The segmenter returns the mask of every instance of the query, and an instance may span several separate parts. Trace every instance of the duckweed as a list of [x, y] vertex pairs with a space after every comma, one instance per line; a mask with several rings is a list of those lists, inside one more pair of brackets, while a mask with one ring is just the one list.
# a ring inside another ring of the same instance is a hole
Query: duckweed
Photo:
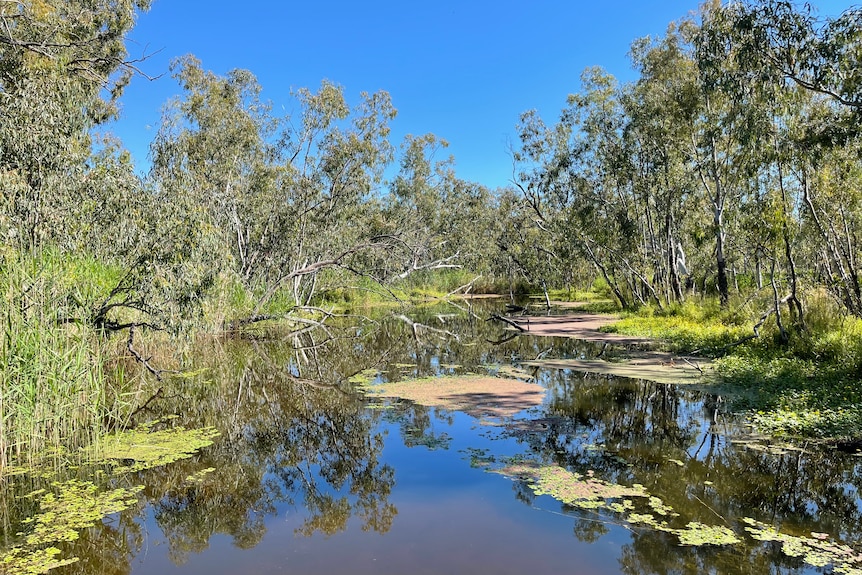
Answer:
[[75, 541], [78, 537], [80, 530], [90, 527], [108, 515], [122, 511], [136, 504], [138, 492], [142, 490], [143, 486], [126, 489], [116, 489], [100, 492], [95, 484], [78, 480], [52, 483], [53, 491], [40, 490], [29, 495], [40, 497], [40, 514], [24, 520], [24, 524], [32, 524], [34, 528], [28, 533], [18, 533], [25, 538], [23, 545], [13, 547], [0, 558], [0, 562], [8, 574], [33, 574], [44, 573], [51, 569], [76, 562], [77, 557], [60, 558], [61, 551], [52, 544]]
[[787, 556], [800, 558], [807, 563], [815, 567], [825, 567], [832, 564], [834, 573], [841, 573], [849, 575], [862, 575], [862, 554], [849, 546], [838, 543], [830, 539], [827, 534], [819, 533], [811, 533], [811, 537], [796, 536], [780, 532], [773, 527], [750, 518], [744, 518], [743, 521], [749, 526], [745, 528], [755, 540], [778, 542], [782, 544], [781, 550]]

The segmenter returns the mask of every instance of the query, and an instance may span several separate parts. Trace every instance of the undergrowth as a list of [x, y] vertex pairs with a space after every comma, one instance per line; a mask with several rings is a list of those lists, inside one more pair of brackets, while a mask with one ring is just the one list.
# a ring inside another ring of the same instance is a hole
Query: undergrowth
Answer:
[[3, 254], [0, 270], [0, 382], [0, 472], [12, 457], [19, 459], [51, 449], [73, 448], [90, 443], [114, 416], [125, 409], [122, 386], [108, 384], [111, 377], [106, 366], [109, 353], [106, 341], [92, 328], [79, 322], [68, 321], [68, 317], [81, 300], [88, 299], [111, 282], [113, 270], [86, 258], [67, 259], [48, 251], [33, 255]]
[[746, 413], [750, 422], [760, 431], [776, 435], [841, 438], [861, 438], [862, 432], [862, 320], [842, 314], [828, 298], [819, 294], [808, 294], [805, 329], [790, 330], [790, 342], [781, 343], [773, 315], [761, 327], [759, 337], [754, 337], [753, 327], [758, 320], [761, 308], [748, 302], [734, 302], [723, 310], [714, 299], [691, 301], [659, 310], [649, 307], [628, 314], [608, 329], [615, 332], [653, 338], [663, 341], [670, 350], [680, 353], [694, 353], [715, 358], [719, 389], [731, 402], [732, 409]]

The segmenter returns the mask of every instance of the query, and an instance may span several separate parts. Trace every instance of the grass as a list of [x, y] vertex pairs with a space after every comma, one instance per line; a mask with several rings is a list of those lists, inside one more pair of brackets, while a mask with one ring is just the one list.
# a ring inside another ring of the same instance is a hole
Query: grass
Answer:
[[0, 269], [0, 380], [0, 470], [13, 459], [20, 460], [53, 450], [67, 450], [89, 444], [103, 431], [107, 422], [125, 408], [116, 381], [112, 383], [106, 368], [108, 353], [107, 345], [93, 329], [85, 325], [64, 321], [66, 315], [76, 304], [72, 302], [82, 299], [110, 283], [109, 270], [85, 258], [70, 261], [48, 251], [33, 255], [3, 253]]
[[671, 350], [683, 353], [695, 353], [718, 358], [716, 362], [720, 391], [730, 399], [733, 410], [746, 413], [750, 422], [760, 431], [776, 435], [862, 439], [862, 319], [844, 316], [825, 295], [814, 293], [807, 296], [806, 330], [792, 334], [789, 344], [779, 345], [774, 319], [770, 318], [761, 331], [761, 337], [736, 345], [740, 341], [753, 334], [752, 328], [758, 317], [754, 307], [737, 302], [723, 311], [714, 299], [673, 306], [660, 311], [648, 307], [629, 314], [609, 329], [616, 332], [664, 340]]

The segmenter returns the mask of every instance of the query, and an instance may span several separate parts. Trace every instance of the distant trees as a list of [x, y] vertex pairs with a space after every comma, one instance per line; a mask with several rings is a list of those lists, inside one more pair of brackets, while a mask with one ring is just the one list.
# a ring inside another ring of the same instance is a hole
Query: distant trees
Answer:
[[236, 282], [250, 297], [239, 320], [263, 318], [276, 298], [282, 309], [311, 306], [326, 288], [338, 285], [349, 275], [396, 282], [417, 273], [457, 267], [546, 289], [600, 278], [624, 308], [650, 303], [660, 307], [686, 298], [687, 287], [716, 292], [725, 306], [734, 291], [766, 286], [782, 334], [805, 328], [803, 297], [807, 289], [823, 287], [849, 312], [862, 316], [860, 265], [860, 118], [862, 78], [858, 62], [862, 13], [854, 8], [831, 20], [819, 20], [811, 8], [776, 0], [732, 4], [706, 3], [699, 16], [671, 25], [664, 37], [635, 40], [630, 55], [640, 77], [625, 86], [597, 67], [584, 72], [581, 91], [570, 96], [557, 122], [549, 126], [533, 111], [521, 116], [514, 150], [514, 189], [494, 191], [456, 177], [453, 158], [441, 156], [447, 143], [432, 134], [408, 136], [399, 147], [390, 141], [390, 125], [396, 113], [387, 93], [364, 94], [351, 107], [341, 87], [325, 81], [317, 90], [296, 90], [296, 114], [279, 117], [260, 96], [261, 89], [251, 72], [236, 69], [223, 76], [209, 72], [192, 55], [177, 60], [172, 69], [182, 93], [169, 103], [153, 145], [150, 177], [139, 178], [120, 142], [94, 139], [93, 130], [117, 114], [116, 102], [136, 65], [124, 49], [124, 37], [147, 0], [70, 2], [12, 0], [0, 4], [0, 183], [3, 187], [0, 228], [9, 245], [28, 250], [44, 245], [89, 252], [117, 267], [117, 280], [69, 313], [101, 327], [115, 327], [157, 316], [164, 326], [195, 311], [217, 282]]
[[650, 302], [658, 306], [685, 298], [685, 283], [715, 292], [726, 307], [732, 291], [762, 286], [765, 274], [782, 340], [805, 328], [803, 290], [825, 287], [849, 312], [860, 315], [859, 245], [860, 135], [858, 125], [862, 80], [858, 65], [862, 12], [853, 9], [832, 20], [817, 20], [809, 6], [798, 7], [786, 2], [767, 0], [745, 4], [705, 3], [698, 18], [672, 24], [663, 38], [636, 40], [630, 53], [640, 78], [620, 87], [611, 76], [594, 68], [584, 73], [581, 92], [570, 96], [557, 124], [548, 128], [534, 113], [525, 113], [519, 126], [519, 147], [515, 150], [516, 181], [524, 208], [530, 210], [549, 245], [570, 246], [574, 257], [592, 265], [624, 307]]

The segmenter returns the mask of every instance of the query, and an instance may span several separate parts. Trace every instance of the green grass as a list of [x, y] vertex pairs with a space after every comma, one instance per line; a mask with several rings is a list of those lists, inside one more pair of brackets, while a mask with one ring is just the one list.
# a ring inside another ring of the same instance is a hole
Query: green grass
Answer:
[[697, 353], [715, 358], [719, 376], [718, 391], [729, 399], [734, 410], [745, 413], [752, 424], [762, 432], [786, 436], [862, 438], [862, 319], [844, 316], [827, 298], [812, 293], [807, 299], [806, 331], [792, 334], [789, 344], [779, 344], [773, 315], [761, 329], [761, 337], [736, 345], [741, 340], [753, 334], [752, 328], [759, 316], [752, 306], [733, 305], [723, 311], [714, 300], [690, 302], [660, 311], [648, 307], [629, 314], [609, 329], [616, 332], [660, 339], [672, 350], [681, 353]]
[[111, 386], [106, 371], [107, 345], [94, 330], [85, 325], [63, 321], [72, 311], [78, 311], [79, 300], [92, 296], [110, 283], [112, 270], [85, 258], [72, 260], [46, 251], [35, 255], [4, 253], [0, 270], [0, 405], [0, 469], [13, 458], [20, 459], [53, 450], [71, 449], [90, 443], [104, 428], [107, 421], [123, 409], [122, 394], [116, 386]]
[[747, 336], [752, 334], [751, 326], [754, 322], [748, 323], [737, 313], [721, 311], [716, 302], [706, 301], [672, 305], [660, 311], [647, 306], [635, 312], [626, 313], [621, 320], [605, 329], [608, 331], [656, 339], [664, 341], [671, 350], [683, 353], [697, 353], [704, 356], [715, 357], [725, 354], [729, 346]]

